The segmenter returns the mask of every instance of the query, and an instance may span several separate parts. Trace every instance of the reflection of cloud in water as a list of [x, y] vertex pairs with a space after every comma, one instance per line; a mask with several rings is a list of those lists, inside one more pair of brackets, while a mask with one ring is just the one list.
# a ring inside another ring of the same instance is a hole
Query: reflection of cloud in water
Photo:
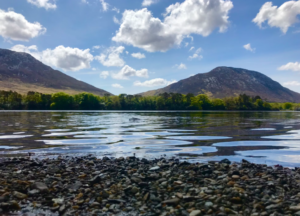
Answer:
[[250, 129], [253, 131], [273, 131], [277, 129], [274, 128], [258, 128], [254, 129]]
[[31, 137], [34, 135], [2, 135], [4, 136], [0, 136], [0, 139], [17, 139]]
[[268, 139], [272, 139], [293, 140], [300, 139], [300, 130], [292, 130], [288, 132], [286, 133], [288, 134], [280, 135], [268, 136], [264, 136], [261, 138]]
[[23, 134], [27, 132], [15, 132], [12, 134], [16, 135]]
[[299, 142], [291, 141], [235, 141], [233, 142], [226, 142], [214, 143], [213, 146], [220, 147], [227, 147], [244, 146], [275, 146], [292, 147], [300, 147], [300, 143]]
[[0, 146], [0, 149], [16, 149], [21, 148], [24, 146], [13, 147], [15, 146]]
[[48, 132], [64, 132], [71, 131], [71, 129], [51, 129], [47, 130], [44, 131]]
[[[153, 158], [158, 157], [164, 155], [168, 156], [172, 156], [182, 154], [196, 154], [201, 155], [204, 153], [212, 152], [216, 152], [218, 150], [214, 147], [205, 146], [193, 147], [179, 147], [158, 145], [146, 146], [142, 146], [141, 149], [135, 149], [132, 145], [128, 145], [124, 143], [116, 143], [118, 144], [106, 145], [92, 145], [76, 146], [60, 147], [56, 147], [45, 149], [37, 149], [30, 151], [38, 154], [61, 153], [65, 153], [65, 150], [68, 150], [68, 153], [74, 153], [81, 154], [90, 153], [94, 153], [99, 156], [108, 155], [116, 157], [126, 156], [136, 154], [136, 156], [141, 157]], [[15, 151], [15, 153], [26, 153], [26, 151]]]
[[267, 160], [274, 161], [275, 164], [281, 162], [292, 165], [292, 166], [296, 164], [297, 164], [298, 167], [300, 164], [300, 148], [291, 148], [291, 149], [271, 150], [262, 150], [242, 151], [237, 151], [236, 154], [246, 157], [251, 155], [255, 155], [257, 157], [263, 157], [262, 161]]
[[226, 139], [230, 139], [233, 137], [217, 136], [176, 136], [172, 137], [165, 137], [168, 139], [172, 139], [187, 140], [215, 140]]

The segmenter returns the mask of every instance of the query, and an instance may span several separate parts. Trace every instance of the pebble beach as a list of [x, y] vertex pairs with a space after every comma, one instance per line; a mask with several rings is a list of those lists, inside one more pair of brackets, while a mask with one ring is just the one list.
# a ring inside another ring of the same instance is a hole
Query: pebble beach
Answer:
[[183, 216], [216, 215], [271, 216], [292, 215], [300, 215], [300, 169], [292, 169], [279, 166], [271, 166], [254, 164], [244, 160], [239, 163], [232, 163], [227, 159], [217, 162], [213, 161], [208, 163], [191, 163], [174, 158], [169, 159], [163, 158], [150, 160], [133, 156], [125, 158], [97, 158], [92, 155], [81, 157], [66, 156], [49, 159], [40, 159], [27, 157], [3, 159], [0, 163], [0, 215], [66, 215], [135, 216], [141, 215], [148, 216], [166, 216], [178, 215]]

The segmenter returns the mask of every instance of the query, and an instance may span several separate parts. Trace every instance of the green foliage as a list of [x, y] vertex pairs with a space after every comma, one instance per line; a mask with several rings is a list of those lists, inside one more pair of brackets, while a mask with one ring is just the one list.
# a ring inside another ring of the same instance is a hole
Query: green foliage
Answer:
[[74, 99], [73, 97], [65, 93], [61, 92], [60, 92], [52, 95], [50, 109], [57, 110], [66, 110], [73, 109], [73, 105]]
[[283, 108], [286, 110], [291, 110], [293, 108], [293, 104], [288, 102], [283, 104]]
[[165, 93], [155, 96], [143, 97], [139, 95], [132, 95], [122, 94], [118, 96], [111, 96], [109, 95], [99, 96], [89, 93], [82, 93], [74, 95], [69, 95], [65, 93], [61, 92], [53, 94], [43, 94], [35, 92], [30, 92], [26, 95], [22, 95], [11, 91], [0, 91], [0, 109], [11, 110], [15, 109], [16, 110], [50, 110], [48, 109], [57, 110], [280, 110], [284, 109], [293, 110], [300, 110], [300, 104], [286, 103], [282, 104], [278, 103], [269, 103], [263, 100], [259, 96], [253, 97], [244, 94], [240, 96], [221, 99], [212, 99], [207, 96], [208, 95], [202, 94], [195, 96], [190, 93], [186, 95], [175, 93]]

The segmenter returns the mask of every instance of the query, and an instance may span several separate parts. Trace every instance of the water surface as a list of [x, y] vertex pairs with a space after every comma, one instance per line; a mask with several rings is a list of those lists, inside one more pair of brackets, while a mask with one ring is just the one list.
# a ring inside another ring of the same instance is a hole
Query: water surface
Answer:
[[266, 163], [271, 165], [280, 164], [287, 166], [300, 166], [300, 117], [299, 112], [110, 112], [80, 112], [76, 111], [52, 112], [1, 111], [0, 116], [0, 156], [26, 155], [30, 152], [38, 156], [48, 156], [60, 154], [80, 155], [85, 154], [95, 154], [99, 156], [108, 156], [113, 157], [133, 155], [144, 157], [153, 158], [164, 156], [170, 157], [175, 156], [192, 161], [219, 160], [225, 158], [236, 161], [244, 159], [258, 163]]

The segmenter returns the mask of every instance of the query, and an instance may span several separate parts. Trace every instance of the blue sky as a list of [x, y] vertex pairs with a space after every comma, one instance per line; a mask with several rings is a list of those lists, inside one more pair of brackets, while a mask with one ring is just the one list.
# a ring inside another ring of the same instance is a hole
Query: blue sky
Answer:
[[17, 51], [28, 52], [46, 64], [71, 76], [115, 94], [125, 93], [132, 94], [160, 88], [195, 74], [207, 72], [218, 66], [230, 66], [259, 71], [295, 91], [300, 92], [300, 25], [299, 21], [300, 9], [300, 1], [277, 1], [267, 2], [263, 1], [213, 0], [143, 0], [78, 0], [0, 0], [0, 47]]

